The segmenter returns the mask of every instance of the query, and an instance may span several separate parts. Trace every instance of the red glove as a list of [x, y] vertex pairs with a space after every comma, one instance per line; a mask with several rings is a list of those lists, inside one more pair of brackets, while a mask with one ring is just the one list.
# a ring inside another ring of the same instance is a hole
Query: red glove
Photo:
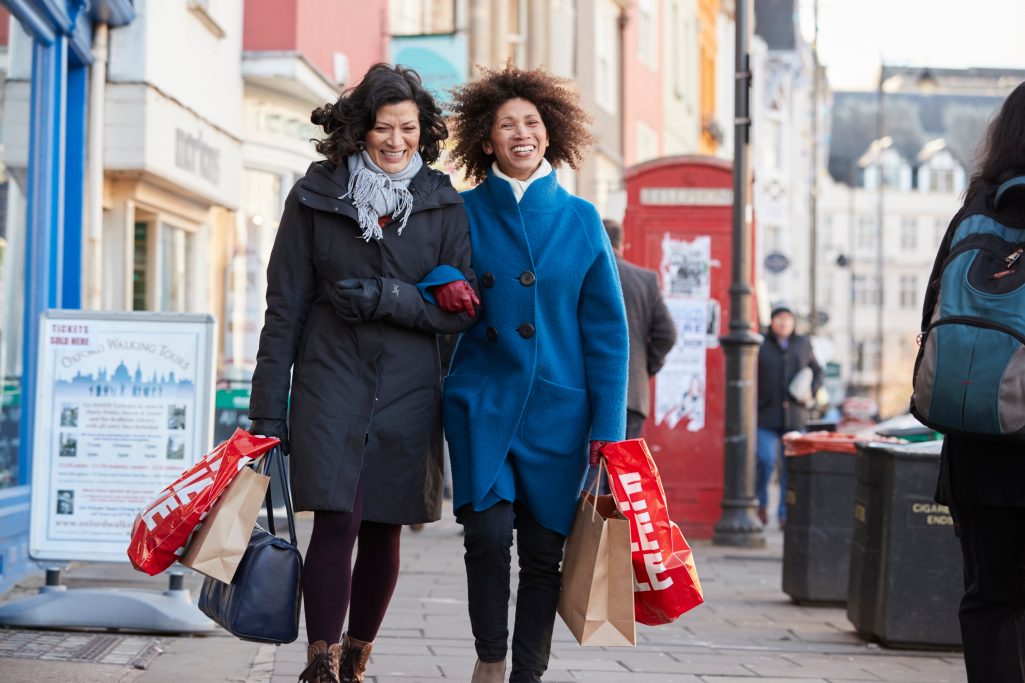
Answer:
[[438, 306], [441, 310], [452, 313], [466, 312], [471, 318], [475, 316], [474, 305], [480, 305], [480, 301], [466, 280], [457, 280], [434, 288], [434, 295]]
[[597, 466], [599, 463], [601, 454], [600, 450], [611, 442], [603, 440], [591, 440], [589, 446], [589, 462], [590, 466]]

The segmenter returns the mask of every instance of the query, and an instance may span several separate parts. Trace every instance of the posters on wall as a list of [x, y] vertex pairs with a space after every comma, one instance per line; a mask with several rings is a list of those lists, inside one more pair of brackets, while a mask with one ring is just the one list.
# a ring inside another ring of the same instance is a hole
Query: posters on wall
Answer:
[[34, 559], [124, 561], [134, 516], [152, 497], [210, 449], [213, 375], [213, 319], [205, 315], [138, 313], [102, 313], [49, 311], [41, 317], [39, 373], [33, 453], [30, 554]]
[[677, 333], [677, 342], [667, 356], [663, 368], [656, 376], [655, 397], [655, 423], [675, 429], [678, 425], [695, 432], [703, 429], [705, 422], [706, 398], [706, 350], [712, 337], [718, 338], [719, 308], [710, 296], [711, 240], [709, 236], [698, 236], [691, 240], [675, 240], [667, 233], [663, 238], [660, 272], [665, 302], [675, 324]]

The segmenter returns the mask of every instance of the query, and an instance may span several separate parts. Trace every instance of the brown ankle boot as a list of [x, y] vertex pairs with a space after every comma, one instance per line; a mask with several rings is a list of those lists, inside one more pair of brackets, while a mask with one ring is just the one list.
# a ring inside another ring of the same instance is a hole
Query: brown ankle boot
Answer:
[[300, 674], [298, 679], [299, 683], [339, 683], [339, 672], [341, 649], [339, 643], [328, 646], [325, 641], [321, 640], [310, 644], [308, 648], [307, 667]]
[[372, 648], [372, 643], [357, 640], [352, 638], [346, 633], [343, 637], [341, 645], [341, 659], [339, 669], [340, 683], [363, 683], [367, 664]]

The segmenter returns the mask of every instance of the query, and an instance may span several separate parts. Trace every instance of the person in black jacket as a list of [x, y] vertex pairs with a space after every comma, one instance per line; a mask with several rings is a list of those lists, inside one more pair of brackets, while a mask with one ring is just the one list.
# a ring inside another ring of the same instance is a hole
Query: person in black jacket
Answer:
[[[788, 306], [778, 305], [771, 311], [770, 326], [758, 354], [758, 422], [757, 437], [756, 494], [759, 502], [758, 515], [764, 525], [768, 520], [768, 485], [780, 455], [781, 437], [786, 432], [803, 429], [809, 418], [809, 406], [791, 395], [790, 387], [798, 373], [807, 369], [811, 374], [811, 396], [815, 395], [822, 383], [822, 372], [809, 339], [794, 333], [796, 319]], [[779, 477], [781, 493], [778, 514], [780, 526], [785, 525], [786, 513], [785, 497], [786, 483], [786, 472], [781, 462]]]
[[[468, 223], [462, 200], [446, 176], [427, 165], [437, 159], [448, 132], [438, 107], [413, 70], [379, 63], [337, 101], [315, 110], [310, 119], [327, 133], [316, 149], [327, 158], [312, 164], [287, 197], [267, 271], [267, 313], [261, 334], [250, 404], [251, 433], [277, 436], [290, 451], [292, 489], [296, 510], [314, 510], [314, 525], [302, 576], [308, 639], [308, 666], [300, 681], [363, 681], [367, 658], [395, 586], [399, 567], [399, 541], [402, 525], [435, 521], [440, 517], [443, 479], [440, 369], [437, 335], [458, 333], [472, 326], [475, 311]], [[351, 559], [357, 539], [359, 548], [354, 567]], [[349, 628], [339, 644], [347, 615]]]
[[615, 221], [607, 219], [603, 221], [614, 251], [625, 302], [629, 332], [629, 355], [626, 439], [640, 438], [644, 421], [649, 414], [650, 402], [649, 380], [662, 368], [666, 356], [676, 342], [676, 328], [659, 290], [658, 276], [656, 272], [627, 262], [623, 258], [623, 233], [621, 225]]
[[[1022, 443], [996, 441], [950, 434], [944, 438], [936, 501], [950, 506], [963, 552], [965, 590], [959, 612], [966, 667], [970, 683], [1025, 683], [1025, 456]], [[986, 213], [1007, 227], [1025, 230], [1025, 190], [1012, 188], [998, 210], [994, 206], [996, 188], [1005, 181], [1025, 174], [1025, 82], [1013, 90], [988, 128], [977, 171], [971, 178], [962, 207], [952, 220], [938, 252], [925, 296], [921, 329], [925, 334], [938, 302], [938, 287], [941, 269], [948, 255], [957, 225], [968, 213]]]

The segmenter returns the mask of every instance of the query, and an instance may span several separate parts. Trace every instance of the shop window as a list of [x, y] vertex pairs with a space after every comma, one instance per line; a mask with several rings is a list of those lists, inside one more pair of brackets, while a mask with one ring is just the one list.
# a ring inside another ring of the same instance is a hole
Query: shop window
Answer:
[[23, 328], [24, 274], [24, 198], [17, 185], [3, 180], [3, 172], [0, 168], [0, 196], [2, 200], [0, 207], [0, 490], [24, 484], [25, 471], [20, 467], [19, 448], [19, 434], [22, 402], [21, 389]]
[[186, 312], [192, 310], [195, 290], [195, 275], [192, 270], [195, 259], [195, 238], [192, 232], [181, 227], [159, 221], [142, 221], [135, 224], [133, 256], [133, 310], [149, 310], [169, 312]]
[[194, 239], [191, 234], [180, 228], [166, 224], [161, 224], [161, 246], [160, 251], [162, 284], [159, 295], [159, 311], [184, 312], [190, 309], [191, 293], [191, 278], [188, 272], [188, 264], [193, 263], [193, 245]]
[[133, 310], [147, 310], [148, 272], [148, 250], [149, 242], [148, 238], [149, 226], [144, 222], [136, 222], [134, 228], [133, 269]]

